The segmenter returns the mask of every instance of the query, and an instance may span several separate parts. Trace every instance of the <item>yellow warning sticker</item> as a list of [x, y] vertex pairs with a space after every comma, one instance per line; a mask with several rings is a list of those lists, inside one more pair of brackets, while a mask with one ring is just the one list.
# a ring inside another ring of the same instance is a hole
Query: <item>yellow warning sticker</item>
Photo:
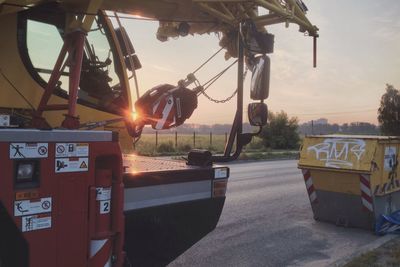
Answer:
[[82, 161], [81, 165], [80, 163], [80, 168], [83, 169], [87, 169], [88, 167], [85, 161]]
[[79, 172], [81, 172], [88, 171], [89, 163], [88, 158], [56, 158], [55, 161], [55, 172], [58, 173]]

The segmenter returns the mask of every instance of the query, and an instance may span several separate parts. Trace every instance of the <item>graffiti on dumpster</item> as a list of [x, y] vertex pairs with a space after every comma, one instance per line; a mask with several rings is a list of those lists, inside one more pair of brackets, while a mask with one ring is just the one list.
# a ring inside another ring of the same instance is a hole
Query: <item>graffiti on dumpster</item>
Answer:
[[314, 151], [316, 156], [316, 160], [324, 161], [326, 167], [339, 168], [353, 168], [353, 162], [351, 158], [353, 154], [359, 162], [365, 151], [365, 143], [363, 140], [355, 139], [344, 139], [330, 138], [323, 141], [324, 142], [309, 147], [307, 151]]

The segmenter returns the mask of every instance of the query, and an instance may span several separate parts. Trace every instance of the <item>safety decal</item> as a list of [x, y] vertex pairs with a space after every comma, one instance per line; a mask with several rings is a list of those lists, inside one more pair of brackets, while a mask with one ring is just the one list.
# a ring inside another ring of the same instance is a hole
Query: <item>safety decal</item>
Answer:
[[62, 157], [88, 157], [89, 155], [89, 144], [87, 143], [56, 143], [55, 153], [55, 157], [57, 158]]
[[78, 172], [83, 172], [88, 171], [89, 165], [89, 163], [88, 158], [57, 158], [55, 161], [55, 172], [57, 173]]
[[15, 195], [15, 200], [20, 200], [35, 199], [39, 198], [39, 192], [36, 190], [33, 190], [29, 191], [24, 191], [16, 192]]
[[9, 155], [10, 159], [14, 159], [33, 158], [47, 158], [48, 156], [48, 143], [10, 143]]
[[317, 203], [317, 196], [313, 183], [310, 171], [308, 170], [302, 170], [303, 175], [309, 197], [311, 204]]
[[0, 117], [0, 126], [6, 127], [10, 126], [10, 117], [9, 115], [1, 114]]
[[52, 200], [51, 196], [46, 198], [42, 198], [33, 200], [27, 200], [15, 201], [14, 204], [14, 216], [21, 216], [30, 215], [34, 214], [47, 213], [52, 211]]
[[110, 200], [111, 198], [111, 187], [97, 187], [96, 190], [96, 200], [100, 201], [103, 200]]
[[370, 176], [368, 175], [360, 174], [360, 181], [361, 197], [362, 203], [364, 208], [368, 211], [372, 212], [373, 210], [373, 202], [371, 189], [370, 182]]
[[384, 162], [384, 170], [389, 172], [392, 171], [396, 164], [396, 147], [385, 147]]
[[26, 232], [51, 228], [52, 224], [51, 216], [48, 214], [42, 214], [38, 215], [26, 216], [22, 217], [21, 227], [22, 232]]
[[100, 201], [100, 214], [105, 214], [110, 213], [111, 207], [111, 200], [103, 200], [105, 201]]

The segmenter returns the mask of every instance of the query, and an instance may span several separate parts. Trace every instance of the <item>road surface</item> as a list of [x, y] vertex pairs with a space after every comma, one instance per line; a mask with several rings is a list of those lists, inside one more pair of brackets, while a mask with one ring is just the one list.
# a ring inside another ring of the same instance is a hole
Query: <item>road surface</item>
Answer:
[[356, 249], [379, 238], [368, 231], [338, 227], [330, 224], [314, 221], [312, 212], [302, 176], [295, 160], [287, 160], [285, 161], [277, 161], [231, 164], [231, 177], [229, 182], [226, 203], [219, 223], [216, 229], [174, 261], [170, 266], [310, 266], [326, 266], [345, 256], [352, 254]]

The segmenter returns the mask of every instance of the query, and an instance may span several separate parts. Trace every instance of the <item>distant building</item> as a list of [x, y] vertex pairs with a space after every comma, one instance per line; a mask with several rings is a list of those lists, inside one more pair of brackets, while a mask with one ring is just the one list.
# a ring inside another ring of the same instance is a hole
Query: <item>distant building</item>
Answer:
[[319, 118], [321, 119], [314, 120], [314, 125], [327, 125], [328, 123], [328, 119], [323, 118]]
[[327, 125], [328, 123], [328, 119], [324, 118], [319, 118], [321, 119], [313, 120], [309, 121], [304, 123], [304, 125]]

